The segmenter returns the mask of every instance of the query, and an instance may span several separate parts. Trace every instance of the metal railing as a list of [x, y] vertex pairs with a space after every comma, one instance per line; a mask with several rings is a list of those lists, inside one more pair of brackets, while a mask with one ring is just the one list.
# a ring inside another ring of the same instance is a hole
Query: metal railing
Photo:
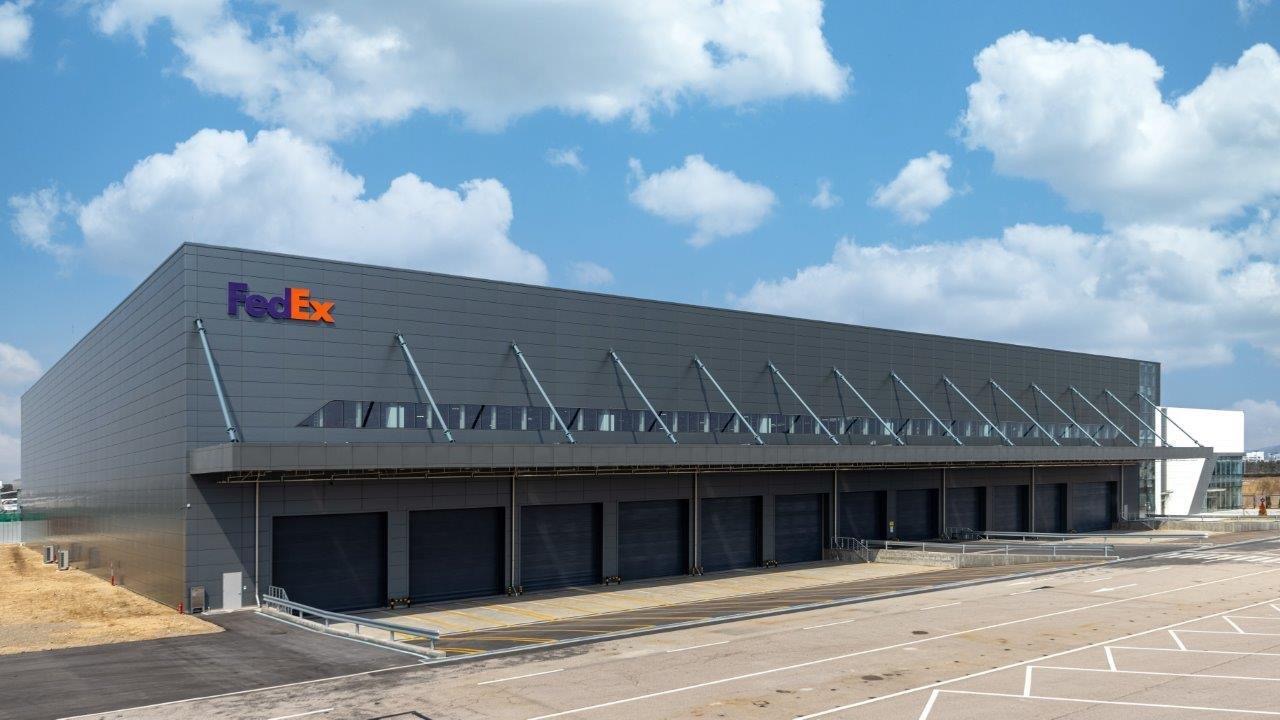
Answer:
[[397, 633], [409, 640], [426, 639], [431, 649], [435, 649], [435, 643], [440, 637], [439, 631], [426, 628], [399, 624], [375, 619], [328, 611], [288, 600], [286, 591], [273, 585], [262, 599], [262, 605], [303, 620], [312, 620], [321, 623], [327, 630], [334, 624], [349, 624], [355, 627], [355, 635], [361, 635], [361, 628], [375, 629], [388, 633], [390, 640], [397, 641]]
[[1147, 535], [1125, 534], [1118, 533], [1112, 534], [1081, 534], [1038, 532], [1000, 532], [990, 531], [980, 533], [982, 537], [995, 540], [1014, 540], [1030, 542], [1035, 539], [1062, 540], [1079, 540], [1084, 539], [1097, 540], [1104, 544], [1116, 539], [1133, 540], [1145, 539], [1148, 543], [1160, 540], [1179, 539], [1186, 539], [1205, 540], [1210, 536], [1208, 532], [1166, 533]]
[[1112, 544], [1053, 543], [997, 543], [985, 542], [969, 543], [920, 541], [872, 540], [864, 542], [867, 548], [918, 550], [925, 552], [935, 552], [951, 554], [1014, 555], [1041, 555], [1053, 557], [1094, 556], [1105, 558], [1118, 557]]
[[837, 558], [842, 559], [845, 553], [851, 553], [862, 559], [865, 562], [871, 562], [868, 543], [862, 539], [850, 537], [834, 536], [831, 539], [831, 548], [835, 551]]

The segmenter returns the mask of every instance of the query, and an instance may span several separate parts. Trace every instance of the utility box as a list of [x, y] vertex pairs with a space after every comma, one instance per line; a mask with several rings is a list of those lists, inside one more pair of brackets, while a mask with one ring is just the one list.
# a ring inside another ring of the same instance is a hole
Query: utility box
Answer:
[[206, 608], [206, 595], [204, 586], [193, 586], [190, 591], [190, 601], [189, 610], [191, 614], [203, 613]]
[[57, 551], [55, 546], [51, 545], [44, 546], [43, 562], [46, 564], [51, 564], [57, 561]]
[[64, 549], [58, 551], [57, 555], [58, 569], [61, 571], [70, 569], [69, 550]]

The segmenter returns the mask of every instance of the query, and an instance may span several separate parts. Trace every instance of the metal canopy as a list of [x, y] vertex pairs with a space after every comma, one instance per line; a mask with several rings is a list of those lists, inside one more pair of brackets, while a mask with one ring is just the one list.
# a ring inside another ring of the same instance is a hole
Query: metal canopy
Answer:
[[960, 396], [982, 419], [989, 426], [1010, 446], [1014, 446], [1016, 444], [972, 402], [945, 374], [943, 377], [944, 382]]
[[1122, 401], [1109, 390], [1104, 388], [1104, 393], [1119, 404], [1122, 408], [1138, 421], [1142, 426], [1152, 433], [1154, 437], [1159, 437], [1163, 443], [1167, 445], [1167, 441], [1164, 435], [1158, 432], [1150, 425], [1145, 422], [1142, 417], [1133, 411]]
[[213, 357], [203, 321], [199, 318], [195, 318], [194, 325], [202, 344], [203, 350], [209, 369], [229, 439], [232, 443], [239, 442], [239, 433], [231, 415], [229, 405], [216, 364]]
[[440, 411], [426, 382], [420, 371], [402, 334], [397, 331], [395, 337], [419, 385], [427, 399], [431, 409], [438, 420], [448, 442], [455, 442], [444, 416]]
[[694, 362], [701, 372], [705, 374], [715, 388], [730, 407], [741, 423], [745, 426], [752, 435], [758, 445], [765, 445], [764, 441], [739, 410], [696, 354], [692, 357]]
[[648, 409], [653, 415], [670, 441], [674, 444], [679, 444], [676, 437], [663, 420], [633, 377], [629, 372], [614, 350], [610, 349], [608, 354], [630, 383], [645, 404]]
[[1074, 386], [1070, 386], [1070, 390], [1105, 420], [1122, 436], [1134, 446], [1139, 445], [1113, 421], [1106, 415]]
[[551, 411], [554, 420], [558, 422], [568, 442], [572, 444], [576, 442], [573, 436], [556, 407], [552, 402], [540, 383], [536, 375], [515, 342], [511, 342], [511, 346], [520, 363], [533, 381], [537, 389], [545, 402]]
[[945, 434], [950, 437], [958, 445], [965, 444], [954, 433], [949, 426], [942, 422], [941, 420], [919, 397], [895, 372], [891, 372], [891, 377], [908, 392], [911, 396], [942, 428]]
[[1037, 429], [1056, 446], [1062, 445], [1050, 432], [1040, 424], [1036, 418], [1032, 415], [1007, 392], [993, 379], [989, 379], [990, 384], [1003, 395], [1025, 416], [1030, 420]]
[[791, 385], [771, 361], [768, 361], [768, 367], [772, 373], [776, 376], [793, 395], [814, 420], [818, 427], [826, 434], [833, 444], [839, 445], [840, 443], [807, 403]]
[[901, 445], [906, 445], [905, 441], [901, 438], [890, 424], [884, 420], [865, 398], [850, 382], [838, 368], [833, 367], [833, 371], [836, 377], [845, 384], [872, 414], [885, 430], [889, 432], [894, 439], [896, 444]]
[[1065, 417], [1091, 442], [1096, 446], [1101, 447], [1101, 444], [1070, 415], [1062, 408], [1036, 384], [1032, 383], [1031, 387], [1043, 397], [1056, 409]]
[[[1139, 397], [1153, 408], [1164, 417], [1166, 421], [1173, 425], [1194, 442], [1196, 446], [1203, 448], [1205, 446], [1188, 433], [1188, 432], [1174, 421], [1164, 410], [1140, 393], [1137, 393]], [[1168, 444], [1166, 440], [1166, 445]]]

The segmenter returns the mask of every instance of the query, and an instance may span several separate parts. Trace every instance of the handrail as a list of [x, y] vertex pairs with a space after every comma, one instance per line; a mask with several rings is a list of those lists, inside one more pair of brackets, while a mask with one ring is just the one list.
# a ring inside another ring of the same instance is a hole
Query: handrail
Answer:
[[262, 598], [263, 605], [281, 610], [301, 619], [305, 616], [313, 616], [321, 619], [327, 629], [331, 623], [346, 623], [355, 626], [357, 636], [362, 626], [388, 632], [391, 640], [396, 641], [396, 633], [428, 640], [430, 647], [434, 650], [436, 641], [440, 639], [440, 631], [427, 628], [405, 625], [369, 618], [328, 611], [274, 596], [270, 592]]
[[[965, 555], [965, 554], [1034, 555], [1027, 550], [1040, 550], [1042, 554], [1058, 557], [1097, 555], [1105, 558], [1116, 557], [1113, 544], [1045, 543], [1012, 544], [935, 542], [929, 541], [909, 541], [877, 540], [873, 543], [886, 549], [918, 549], [924, 552], [931, 551]], [[868, 547], [873, 544], [869, 540]]]
[[1192, 539], [1203, 540], [1209, 538], [1209, 532], [1163, 533], [1148, 535], [1140, 535], [1121, 533], [1095, 534], [1036, 532], [984, 531], [979, 534], [985, 538], [996, 540], [1015, 540], [1029, 542], [1033, 542], [1032, 538], [1056, 540], [1077, 540], [1082, 538], [1099, 539], [1105, 544], [1109, 540], [1122, 539], [1129, 540], [1141, 538], [1146, 540], [1150, 543], [1157, 540], [1180, 539]]

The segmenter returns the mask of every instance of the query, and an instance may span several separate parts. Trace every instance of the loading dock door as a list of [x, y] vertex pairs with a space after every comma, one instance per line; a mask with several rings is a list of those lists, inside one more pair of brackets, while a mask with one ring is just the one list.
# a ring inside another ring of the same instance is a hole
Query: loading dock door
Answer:
[[985, 530], [985, 487], [955, 487], [948, 489], [946, 495], [947, 511], [946, 516], [948, 529], [967, 529], [977, 531]]
[[687, 574], [690, 564], [688, 555], [689, 535], [688, 500], [678, 499], [649, 501], [621, 502], [618, 507], [618, 547], [619, 573], [623, 580], [631, 580]]
[[779, 564], [821, 560], [824, 543], [824, 496], [820, 494], [776, 495], [774, 503], [774, 558]]
[[839, 503], [839, 535], [867, 540], [885, 540], [887, 526], [886, 519], [886, 491], [852, 491], [841, 493]]
[[938, 489], [919, 489], [917, 490], [900, 490], [896, 492], [896, 534], [900, 540], [925, 540], [937, 538], [938, 532]]
[[1086, 532], [1102, 530], [1110, 530], [1115, 519], [1115, 482], [1084, 482], [1086, 483], [1072, 483], [1073, 529], [1078, 532]]
[[700, 500], [700, 533], [701, 563], [705, 571], [712, 571], [760, 566], [761, 562], [761, 498], [755, 497], [710, 498]]
[[419, 511], [410, 513], [410, 594], [414, 602], [428, 602], [498, 594], [504, 591], [504, 529], [505, 511], [502, 507]]
[[1066, 531], [1065, 513], [1066, 497], [1066, 485], [1058, 483], [1053, 484], [1035, 485], [1034, 493], [1035, 499], [1034, 530], [1040, 532], [1061, 533]]
[[271, 584], [285, 589], [290, 600], [323, 609], [336, 611], [371, 608], [384, 605], [387, 598], [387, 538], [385, 513], [357, 513], [274, 517], [272, 521], [272, 563]]
[[599, 504], [581, 504], [526, 506], [521, 509], [521, 542], [520, 583], [525, 590], [532, 590], [581, 585], [599, 584], [602, 578], [602, 554], [601, 509]]
[[1029, 530], [1028, 485], [1002, 485], [993, 487], [993, 506], [994, 516], [990, 525], [990, 530], [1006, 532], [1025, 532]]

